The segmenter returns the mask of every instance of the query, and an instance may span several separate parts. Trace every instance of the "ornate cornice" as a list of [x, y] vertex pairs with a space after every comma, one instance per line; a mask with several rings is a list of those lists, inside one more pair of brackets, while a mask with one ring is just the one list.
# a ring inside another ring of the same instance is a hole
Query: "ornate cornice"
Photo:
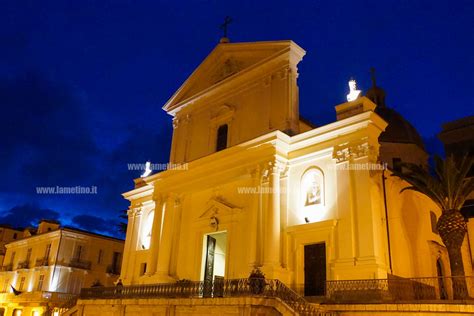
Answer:
[[181, 126], [181, 125], [188, 124], [191, 120], [192, 118], [190, 114], [185, 114], [181, 115], [175, 116], [172, 122], [173, 126], [173, 129], [175, 129]]
[[373, 145], [369, 144], [368, 138], [365, 137], [357, 141], [353, 141], [338, 145], [334, 147], [333, 153], [333, 157], [337, 163], [340, 163], [364, 157], [368, 157], [370, 161], [376, 161], [377, 155], [376, 149]]

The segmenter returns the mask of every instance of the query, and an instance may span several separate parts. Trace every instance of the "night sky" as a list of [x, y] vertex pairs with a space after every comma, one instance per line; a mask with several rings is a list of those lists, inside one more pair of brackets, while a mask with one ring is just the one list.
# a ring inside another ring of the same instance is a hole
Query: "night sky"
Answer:
[[[334, 106], [344, 102], [349, 78], [354, 76], [364, 92], [370, 87], [370, 67], [377, 68], [377, 82], [387, 92], [387, 104], [401, 113], [420, 131], [430, 152], [442, 152], [442, 147], [436, 137], [442, 123], [474, 114], [474, 68], [473, 61], [474, 1], [357, 1], [131, 1], [0, 1], [0, 133], [0, 222], [18, 226], [36, 225], [40, 218], [57, 219], [64, 224], [120, 237], [116, 227], [120, 213], [129, 206], [120, 194], [133, 188], [133, 180], [142, 172], [128, 170], [127, 164], [150, 160], [154, 163], [168, 163], [172, 119], [160, 109], [173, 93], [216, 45], [221, 35], [219, 27], [227, 14], [234, 20], [228, 29], [231, 42], [292, 39], [308, 52], [300, 64], [300, 110], [302, 115], [319, 125], [335, 120]], [[97, 186], [97, 195], [40, 195], [35, 188], [45, 186]]]

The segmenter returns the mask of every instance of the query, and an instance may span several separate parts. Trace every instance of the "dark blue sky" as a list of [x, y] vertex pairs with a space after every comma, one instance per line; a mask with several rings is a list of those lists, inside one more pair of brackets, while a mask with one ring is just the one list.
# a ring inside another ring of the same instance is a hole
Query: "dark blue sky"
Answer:
[[[117, 234], [113, 225], [127, 205], [120, 194], [132, 188], [132, 180], [141, 172], [128, 170], [127, 163], [138, 163], [150, 159], [156, 163], [167, 163], [172, 121], [161, 109], [164, 103], [213, 48], [220, 38], [219, 25], [227, 14], [234, 19], [228, 30], [232, 42], [292, 39], [306, 50], [307, 54], [300, 65], [300, 106], [302, 115], [319, 125], [335, 120], [334, 106], [345, 101], [348, 78], [354, 75], [363, 91], [370, 87], [369, 68], [376, 67], [379, 84], [386, 90], [388, 103], [415, 125], [427, 142], [427, 148], [440, 151], [435, 137], [443, 122], [474, 114], [474, 68], [473, 61], [474, 1], [466, 1], [232, 1], [12, 1], [0, 1], [0, 131], [2, 136], [0, 140], [0, 221], [25, 226], [43, 217], [60, 219], [63, 223], [108, 234]], [[97, 195], [37, 195], [37, 186], [77, 186], [97, 186]]]

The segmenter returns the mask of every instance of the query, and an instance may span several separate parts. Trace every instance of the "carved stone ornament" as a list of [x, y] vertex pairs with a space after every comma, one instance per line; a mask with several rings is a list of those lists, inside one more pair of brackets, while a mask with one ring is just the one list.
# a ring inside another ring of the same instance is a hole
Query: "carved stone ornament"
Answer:
[[370, 161], [375, 161], [377, 157], [377, 153], [374, 146], [370, 145], [367, 138], [364, 138], [359, 141], [355, 142], [350, 142], [338, 145], [334, 147], [333, 156], [337, 163], [348, 161], [359, 158], [366, 157], [368, 156]]
[[219, 221], [217, 217], [216, 216], [212, 216], [210, 219], [209, 223], [211, 227], [217, 231], [218, 229]]
[[132, 217], [137, 217], [141, 215], [142, 213], [142, 208], [140, 207], [131, 207], [127, 212], [128, 215]]
[[288, 164], [287, 162], [277, 161], [268, 161], [270, 162], [263, 163], [261, 167], [259, 167], [261, 171], [262, 169], [261, 176], [262, 182], [268, 182], [271, 174], [277, 174], [281, 177], [286, 177], [289, 169]]
[[172, 122], [173, 129], [174, 129], [178, 128], [179, 124], [180, 123], [179, 118], [175, 117]]

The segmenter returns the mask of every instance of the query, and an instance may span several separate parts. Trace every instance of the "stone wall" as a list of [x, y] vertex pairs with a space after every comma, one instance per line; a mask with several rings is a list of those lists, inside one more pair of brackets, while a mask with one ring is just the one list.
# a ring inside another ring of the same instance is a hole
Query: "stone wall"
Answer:
[[76, 307], [67, 312], [64, 316], [91, 316], [95, 315], [108, 316], [138, 316], [151, 315], [155, 316], [162, 315], [184, 315], [234, 315], [251, 316], [264, 315], [268, 316], [287, 315], [295, 315], [288, 306], [278, 299], [260, 298], [214, 298], [212, 299], [123, 299], [125, 300], [115, 299], [79, 300]]

